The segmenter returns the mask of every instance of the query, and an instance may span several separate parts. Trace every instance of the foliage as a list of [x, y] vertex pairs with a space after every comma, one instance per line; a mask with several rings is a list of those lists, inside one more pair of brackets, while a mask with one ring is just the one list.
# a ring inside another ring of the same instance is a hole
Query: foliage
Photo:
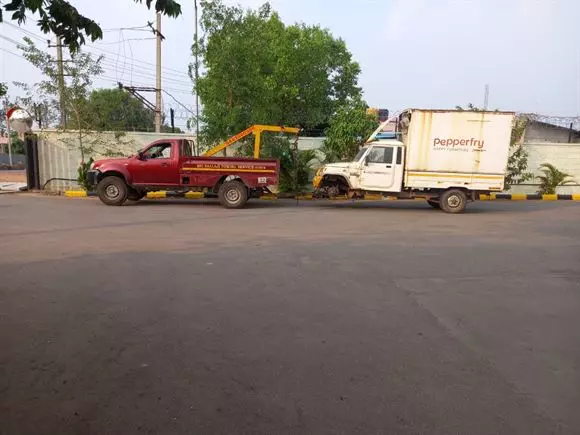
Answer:
[[367, 114], [367, 106], [361, 99], [350, 101], [339, 107], [334, 115], [330, 118], [330, 125], [326, 133], [326, 139], [321, 150], [325, 156], [325, 162], [332, 162], [342, 160], [351, 160], [357, 153], [361, 145], [363, 145], [372, 132], [377, 128], [378, 124], [377, 116], [372, 114]]
[[238, 6], [227, 6], [220, 0], [202, 0], [201, 26], [204, 33], [197, 46], [193, 46], [194, 55], [198, 51], [204, 65], [205, 73], [195, 85], [203, 105], [201, 120], [203, 125], [202, 138], [206, 143], [214, 143], [229, 137], [253, 124], [268, 124], [310, 127], [325, 123], [339, 106], [349, 99], [359, 97], [361, 90], [356, 84], [360, 68], [346, 48], [344, 41], [334, 38], [328, 30], [315, 26], [308, 26], [301, 24], [286, 26], [266, 3], [257, 10], [244, 10]]
[[88, 173], [94, 161], [92, 157], [86, 162], [81, 162], [78, 168], [78, 176], [77, 180], [80, 186], [86, 191], [90, 191], [92, 188], [88, 181]]
[[[102, 38], [102, 28], [93, 20], [80, 14], [77, 9], [66, 0], [12, 0], [0, 6], [0, 22], [4, 21], [2, 8], [7, 12], [12, 12], [10, 19], [20, 24], [26, 23], [27, 14], [38, 14], [40, 18], [36, 21], [38, 26], [44, 33], [52, 33], [62, 38], [62, 42], [74, 53], [86, 42], [85, 35], [92, 41]], [[155, 0], [155, 11], [174, 18], [181, 14], [181, 5], [174, 0]], [[146, 7], [150, 9], [154, 0], [145, 0]], [[143, 0], [133, 0], [137, 3], [143, 3]]]
[[[528, 120], [524, 117], [515, 117], [512, 129], [510, 143], [510, 149], [509, 153], [505, 179], [505, 190], [510, 190], [511, 185], [524, 183], [534, 178], [534, 174], [528, 171], [528, 154], [520, 142], [526, 128]], [[467, 110], [478, 112], [484, 110], [469, 103], [467, 106]], [[461, 111], [465, 110], [460, 106], [456, 106], [456, 109]]]
[[154, 128], [154, 113], [147, 108], [141, 102], [126, 91], [118, 88], [111, 89], [100, 89], [92, 91], [88, 98], [87, 105], [87, 116], [86, 123], [91, 125], [92, 129], [105, 131], [152, 131]]
[[[317, 160], [316, 150], [297, 150], [295, 144], [291, 144], [290, 140], [287, 137], [267, 135], [262, 137], [261, 158], [280, 160], [280, 173], [279, 188], [281, 192], [303, 192], [309, 183], [309, 176], [312, 171], [312, 163]], [[248, 140], [243, 142], [242, 146], [238, 150], [238, 155], [249, 157], [253, 156], [253, 152], [254, 146], [253, 141]]]
[[520, 141], [525, 131], [527, 124], [527, 118], [515, 118], [512, 129], [510, 143], [510, 152], [508, 158], [508, 162], [505, 180], [505, 189], [509, 190], [511, 185], [524, 183], [534, 178], [533, 174], [527, 170], [528, 168], [528, 153], [523, 147]]
[[557, 169], [554, 165], [548, 163], [544, 163], [540, 166], [540, 170], [543, 174], [536, 177], [540, 182], [540, 193], [545, 194], [555, 194], [557, 186], [562, 186], [575, 183], [575, 180], [572, 179], [570, 174], [561, 171]]
[[17, 133], [13, 131], [12, 131], [10, 135], [10, 139], [11, 151], [14, 154], [25, 154], [25, 145], [24, 141], [19, 138]]
[[0, 97], [4, 97], [7, 93], [8, 92], [8, 88], [6, 84], [7, 83], [0, 82]]
[[26, 96], [20, 99], [19, 104], [27, 108], [30, 113], [35, 113], [38, 106], [45, 108], [49, 111], [43, 114], [45, 126], [56, 124], [66, 129], [69, 119], [74, 129], [85, 128], [89, 122], [86, 115], [87, 111], [87, 100], [93, 77], [99, 75], [103, 72], [101, 65], [102, 55], [95, 60], [90, 53], [77, 53], [71, 55], [71, 61], [63, 63], [63, 73], [67, 78], [67, 82], [64, 87], [62, 97], [64, 113], [63, 120], [59, 115], [60, 108], [59, 93], [59, 75], [56, 67], [57, 63], [55, 58], [50, 54], [37, 48], [30, 38], [24, 37], [24, 44], [18, 46], [24, 58], [40, 71], [44, 79], [40, 82], [31, 86], [21, 83], [15, 83], [25, 91]]

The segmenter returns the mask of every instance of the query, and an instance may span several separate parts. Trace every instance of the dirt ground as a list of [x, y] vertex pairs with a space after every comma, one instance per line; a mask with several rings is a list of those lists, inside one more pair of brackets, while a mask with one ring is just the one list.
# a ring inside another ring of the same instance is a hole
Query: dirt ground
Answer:
[[26, 182], [26, 171], [24, 170], [0, 170], [0, 182]]

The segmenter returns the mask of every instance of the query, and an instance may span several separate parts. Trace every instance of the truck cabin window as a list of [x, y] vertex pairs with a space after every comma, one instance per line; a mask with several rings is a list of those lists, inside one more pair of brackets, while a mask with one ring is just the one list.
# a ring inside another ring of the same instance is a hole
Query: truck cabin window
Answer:
[[144, 160], [157, 159], [169, 159], [171, 155], [171, 144], [158, 144], [153, 146], [148, 149], [141, 155]]
[[368, 147], [362, 147], [357, 154], [354, 159], [354, 161], [358, 162], [362, 157], [365, 153], [367, 151]]
[[377, 164], [386, 163], [392, 163], [393, 157], [394, 152], [393, 147], [374, 147], [370, 152], [367, 157], [367, 163], [379, 163]]

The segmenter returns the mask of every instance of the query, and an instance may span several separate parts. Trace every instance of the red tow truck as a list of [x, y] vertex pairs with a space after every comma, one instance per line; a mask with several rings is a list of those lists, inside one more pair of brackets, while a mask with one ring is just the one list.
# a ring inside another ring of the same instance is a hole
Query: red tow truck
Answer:
[[[118, 206], [122, 205], [127, 201], [137, 201], [146, 196], [147, 192], [162, 190], [181, 192], [195, 191], [217, 194], [220, 202], [225, 208], [242, 208], [250, 198], [257, 198], [270, 191], [270, 187], [279, 184], [279, 162], [275, 160], [260, 159], [261, 133], [265, 131], [299, 134], [299, 128], [260, 125], [254, 125], [200, 156], [194, 156], [193, 141], [182, 139], [157, 140], [134, 155], [126, 158], [108, 159], [96, 161], [88, 172], [88, 182], [95, 187], [101, 201], [107, 205]], [[254, 158], [211, 157], [250, 134], [254, 134]]]

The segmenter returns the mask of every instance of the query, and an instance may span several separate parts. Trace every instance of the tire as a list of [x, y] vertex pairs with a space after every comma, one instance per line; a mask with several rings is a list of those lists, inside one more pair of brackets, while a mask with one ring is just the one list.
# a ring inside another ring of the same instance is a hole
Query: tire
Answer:
[[220, 188], [218, 194], [219, 200], [222, 206], [232, 209], [236, 209], [243, 208], [247, 202], [248, 198], [248, 191], [245, 185], [239, 181], [233, 180], [234, 181], [225, 182]]
[[131, 188], [129, 188], [127, 198], [130, 201], [138, 201], [145, 197], [147, 192], [143, 191], [139, 191], [135, 189]]
[[467, 197], [464, 191], [457, 189], [449, 189], [442, 193], [439, 199], [439, 203], [440, 207], [444, 212], [453, 214], [462, 213], [464, 212], [466, 207], [467, 201]]
[[97, 189], [97, 193], [100, 199], [104, 204], [112, 206], [120, 206], [124, 204], [128, 198], [129, 188], [123, 179], [115, 176], [109, 176], [102, 179], [98, 184]]
[[439, 209], [441, 208], [439, 202], [434, 200], [427, 200], [427, 202], [431, 207], [435, 209]]

